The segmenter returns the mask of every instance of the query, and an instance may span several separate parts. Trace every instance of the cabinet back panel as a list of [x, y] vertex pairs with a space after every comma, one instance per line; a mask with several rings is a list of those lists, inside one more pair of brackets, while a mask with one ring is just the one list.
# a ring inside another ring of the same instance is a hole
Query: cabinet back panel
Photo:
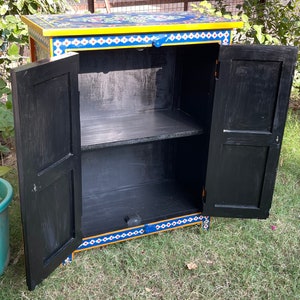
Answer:
[[201, 210], [201, 161], [197, 151], [191, 152], [192, 145], [199, 149], [201, 144], [199, 136], [185, 139], [159, 141], [127, 146], [105, 148], [94, 151], [87, 151], [82, 153], [83, 211], [82, 221], [83, 225], [83, 233], [87, 236], [127, 227], [125, 220], [126, 216], [137, 214], [141, 217], [141, 222], [144, 223], [195, 212]]
[[206, 159], [207, 151], [206, 140], [206, 136], [202, 136], [194, 137], [183, 138], [177, 146], [176, 171], [176, 180], [179, 182], [192, 189], [194, 194], [200, 199], [204, 185], [206, 173]]
[[182, 185], [175, 181], [169, 180], [130, 188], [96, 195], [91, 195], [83, 200], [89, 205], [84, 208], [82, 218], [82, 228], [83, 236], [85, 237], [127, 228], [132, 226], [126, 221], [136, 219], [135, 225], [139, 225], [193, 213], [201, 211], [202, 207], [201, 201]]
[[83, 119], [92, 117], [93, 115], [106, 114], [108, 113], [112, 115], [129, 114], [160, 109], [171, 109], [173, 102], [173, 93], [175, 58], [175, 49], [171, 48], [158, 49], [152, 48], [147, 48], [141, 51], [134, 49], [103, 51], [92, 51], [80, 53], [80, 65], [79, 84], [81, 104], [81, 118]]
[[178, 167], [183, 171], [177, 173], [186, 175], [181, 179], [186, 181], [188, 177], [193, 180], [198, 180], [196, 185], [198, 189], [197, 194], [203, 187], [203, 182], [205, 181], [207, 162], [209, 138], [211, 122], [215, 80], [215, 73], [217, 70], [217, 60], [220, 46], [217, 44], [206, 44], [202, 45], [194, 45], [178, 47], [176, 71], [177, 70], [175, 89], [175, 97], [179, 107], [199, 123], [203, 128], [203, 136], [196, 142], [187, 141], [187, 146], [180, 148], [181, 154], [191, 159], [191, 163], [197, 164], [196, 174], [192, 175], [189, 169], [190, 164], [184, 163], [179, 163]]
[[176, 82], [175, 86], [178, 90], [174, 93], [179, 99], [180, 107], [181, 109], [195, 118], [204, 126], [210, 124], [211, 115], [213, 100], [213, 95], [217, 56], [218, 58], [219, 44], [208, 44], [206, 45], [195, 45], [182, 47], [178, 47], [177, 63], [178, 83]]
[[164, 142], [148, 143], [129, 146], [106, 148], [96, 151], [88, 151], [82, 153], [83, 194], [86, 195], [96, 193], [100, 193], [129, 187], [144, 184], [148, 182], [158, 181], [174, 177], [174, 161], [175, 149], [168, 140]]

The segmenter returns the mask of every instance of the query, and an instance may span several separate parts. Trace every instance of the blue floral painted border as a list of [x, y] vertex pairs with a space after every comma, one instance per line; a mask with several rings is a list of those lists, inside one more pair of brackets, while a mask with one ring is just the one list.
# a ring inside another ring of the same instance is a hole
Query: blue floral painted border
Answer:
[[182, 32], [162, 33], [123, 35], [112, 35], [90, 36], [83, 36], [53, 37], [53, 56], [59, 56], [69, 51], [88, 50], [93, 50], [109, 48], [146, 47], [153, 46], [158, 47], [166, 45], [185, 44], [190, 44], [214, 42], [226, 45], [230, 43], [230, 38], [231, 30], [217, 30], [213, 31], [198, 31]]
[[[74, 253], [90, 249], [108, 245], [113, 243], [125, 241], [129, 239], [141, 237], [151, 234], [191, 225], [202, 224], [202, 228], [205, 230], [209, 230], [210, 221], [210, 217], [201, 215], [202, 214], [194, 214], [185, 216], [147, 224], [114, 232], [86, 238], [84, 238], [82, 244], [74, 252]], [[65, 264], [71, 262], [73, 257], [73, 253], [62, 263]]]

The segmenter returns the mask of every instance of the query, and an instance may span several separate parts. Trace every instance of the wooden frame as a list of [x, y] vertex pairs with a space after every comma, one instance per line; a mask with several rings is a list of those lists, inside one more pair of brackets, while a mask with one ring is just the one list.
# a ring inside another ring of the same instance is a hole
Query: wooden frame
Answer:
[[147, 5], [155, 5], [162, 4], [167, 3], [165, 4], [183, 3], [184, 5], [183, 10], [186, 11], [188, 10], [188, 6], [189, 2], [195, 2], [192, 0], [141, 0], [133, 1], [135, 0], [119, 1], [115, 1], [105, 0], [101, 3], [94, 3], [97, 1], [93, 0], [87, 0], [88, 2], [88, 10], [92, 13], [94, 13], [96, 8], [105, 8], [108, 13], [112, 12], [111, 11], [111, 8], [124, 7], [136, 6]]

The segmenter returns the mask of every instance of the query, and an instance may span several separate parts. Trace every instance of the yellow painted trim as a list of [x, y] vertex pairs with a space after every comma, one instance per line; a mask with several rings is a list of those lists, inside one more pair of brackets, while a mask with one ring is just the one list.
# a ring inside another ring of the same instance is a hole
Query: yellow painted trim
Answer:
[[34, 31], [42, 35], [43, 36], [44, 36], [43, 33], [43, 28], [39, 26], [35, 23], [30, 20], [25, 16], [21, 16], [21, 20], [29, 27]]
[[239, 28], [243, 27], [243, 22], [238, 21], [232, 22], [201, 23], [189, 24], [180, 24], [158, 25], [153, 25], [139, 26], [133, 25], [129, 26], [111, 27], [84, 28], [57, 28], [45, 29], [41, 27], [27, 18], [26, 16], [22, 16], [22, 21], [28, 25], [31, 28], [44, 36], [79, 36], [92, 35], [125, 34], [147, 33], [162, 32], [190, 31], [203, 30], [215, 30], [228, 29]]
[[49, 40], [49, 44], [50, 50], [49, 48], [50, 52], [50, 57], [54, 57], [53, 48], [53, 40], [52, 36]]

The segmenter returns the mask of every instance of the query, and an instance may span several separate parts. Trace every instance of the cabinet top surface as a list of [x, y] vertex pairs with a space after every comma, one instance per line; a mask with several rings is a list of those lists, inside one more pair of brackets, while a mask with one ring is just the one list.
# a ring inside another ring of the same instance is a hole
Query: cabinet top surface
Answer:
[[103, 14], [79, 14], [73, 15], [69, 14], [61, 15], [38, 15], [22, 16], [22, 20], [32, 29], [45, 36], [71, 36], [80, 35], [103, 34], [147, 33], [156, 32], [164, 32], [198, 30], [230, 29], [242, 27], [242, 22], [236, 21], [189, 12], [174, 12], [170, 13], [125, 13]]

